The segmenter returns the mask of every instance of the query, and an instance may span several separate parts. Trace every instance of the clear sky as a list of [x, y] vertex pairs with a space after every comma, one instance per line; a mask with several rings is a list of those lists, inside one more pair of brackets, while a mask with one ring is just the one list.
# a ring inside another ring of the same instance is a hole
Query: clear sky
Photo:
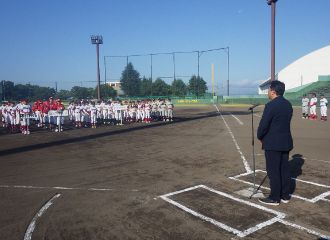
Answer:
[[[230, 84], [232, 94], [255, 92], [257, 84], [270, 76], [270, 9], [265, 0], [27, 0], [0, 0], [1, 35], [0, 40], [0, 80], [8, 80], [18, 83], [28, 83], [54, 87], [57, 80], [59, 89], [69, 89], [75, 85], [89, 87], [96, 86], [96, 49], [90, 42], [90, 35], [99, 34], [103, 35], [104, 43], [100, 48], [101, 81], [105, 80], [104, 56], [142, 54], [165, 52], [203, 50], [230, 46]], [[296, 59], [310, 52], [330, 44], [330, 0], [278, 0], [276, 7], [276, 71], [279, 71]], [[227, 56], [225, 50], [203, 54], [200, 59], [200, 74], [211, 87], [211, 63], [215, 65], [215, 80], [220, 94], [226, 86], [223, 82], [227, 80]], [[197, 58], [196, 54], [176, 54], [176, 76], [197, 75]], [[153, 78], [169, 76], [173, 76], [173, 64], [171, 55], [153, 56]], [[126, 58], [106, 58], [106, 80], [119, 79], [126, 62]], [[129, 58], [142, 76], [150, 77], [150, 56]], [[172, 78], [164, 78], [169, 84]], [[189, 78], [182, 78], [187, 82]]]

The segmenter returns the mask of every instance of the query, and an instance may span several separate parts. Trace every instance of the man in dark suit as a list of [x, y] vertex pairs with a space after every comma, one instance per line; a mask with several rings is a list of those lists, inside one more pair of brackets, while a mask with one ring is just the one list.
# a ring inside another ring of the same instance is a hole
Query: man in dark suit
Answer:
[[283, 82], [277, 81], [272, 81], [268, 90], [268, 98], [271, 100], [265, 106], [264, 112], [258, 128], [257, 135], [258, 139], [262, 142], [262, 147], [265, 152], [267, 174], [269, 178], [271, 191], [269, 196], [265, 198], [260, 198], [259, 201], [265, 204], [272, 205], [279, 205], [280, 202], [287, 203], [290, 198], [290, 180], [291, 182], [290, 171], [288, 161], [289, 157], [289, 153], [293, 148], [293, 143], [290, 126], [293, 111], [291, 103], [283, 97], [285, 89], [285, 85]]

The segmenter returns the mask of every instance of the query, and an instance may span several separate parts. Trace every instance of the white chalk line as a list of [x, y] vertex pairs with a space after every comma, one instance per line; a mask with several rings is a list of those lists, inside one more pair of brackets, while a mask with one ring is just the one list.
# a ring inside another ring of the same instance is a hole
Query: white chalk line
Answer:
[[304, 157], [300, 157], [305, 160], [318, 161], [330, 164], [330, 161], [317, 159], [313, 158]]
[[[285, 217], [285, 214], [259, 205], [254, 203], [237, 198], [231, 195], [208, 187], [204, 185], [198, 185], [193, 187], [192, 187], [160, 196], [164, 200], [183, 210], [184, 211], [189, 213], [205, 221], [209, 222], [218, 227], [235, 234], [239, 237], [244, 237], [257, 231], [276, 222]], [[256, 226], [250, 228], [243, 231], [241, 231], [211, 218], [197, 212], [167, 197], [193, 190], [198, 188], [203, 188], [207, 190], [217, 194], [233, 200], [259, 209], [276, 215], [276, 217], [256, 225]]]
[[327, 236], [313, 230], [294, 223], [289, 222], [283, 219], [279, 219], [279, 222], [285, 225], [290, 226], [309, 233], [310, 234], [315, 235], [321, 238], [325, 239], [329, 239], [330, 236]]
[[32, 236], [32, 234], [36, 226], [36, 222], [44, 213], [53, 203], [53, 201], [61, 196], [61, 194], [56, 194], [41, 208], [33, 218], [26, 231], [24, 236], [24, 240], [31, 240]]
[[[291, 195], [291, 197], [303, 200], [307, 202], [314, 203], [315, 203], [321, 200], [326, 201], [327, 201], [326, 197], [329, 196], [330, 196], [330, 191], [327, 191], [311, 199], [307, 198], [294, 194]], [[233, 177], [229, 177], [229, 179], [230, 179], [241, 182], [247, 184], [251, 186], [254, 186], [254, 184], [250, 182], [240, 179], [239, 178], [243, 176], [246, 176], [251, 174], [253, 173], [243, 173]], [[308, 184], [314, 185], [320, 187], [326, 188], [330, 188], [330, 186], [322, 184], [320, 184], [308, 181], [302, 180], [295, 178], [291, 178], [296, 181], [301, 182]], [[260, 188], [268, 190], [270, 190], [270, 188], [262, 186], [260, 186]], [[258, 169], [256, 172], [262, 172], [266, 173], [266, 171]]]
[[[313, 182], [300, 179], [296, 178], [290, 178], [296, 181], [305, 183], [321, 187], [326, 188], [330, 188], [330, 186], [329, 185], [321, 184]], [[251, 174], [253, 173], [244, 173], [234, 176], [234, 178], [238, 178], [244, 176], [246, 176]], [[265, 170], [257, 169], [256, 168], [255, 172], [259, 172], [268, 173]]]
[[225, 120], [218, 107], [216, 106], [218, 105], [214, 105], [216, 108], [220, 116], [225, 124], [226, 128], [227, 127], [229, 134], [230, 134], [233, 141], [238, 152], [239, 153], [244, 165], [246, 172], [252, 172], [251, 168], [250, 168], [249, 164], [246, 159], [239, 146], [229, 126]]
[[230, 113], [233, 118], [236, 119], [236, 120], [240, 125], [244, 125], [244, 123], [237, 117], [231, 113]]
[[28, 189], [48, 189], [53, 190], [51, 189], [58, 190], [74, 190], [93, 191], [122, 191], [133, 192], [137, 192], [140, 190], [136, 189], [124, 190], [120, 190], [108, 188], [82, 188], [64, 187], [58, 186], [52, 187], [34, 186], [16, 185], [0, 185], [0, 188], [9, 188]]
[[[159, 197], [171, 204], [203, 220], [211, 223], [216, 226], [229, 232], [233, 233], [239, 237], [243, 238], [259, 230], [276, 222], [279, 222], [287, 226], [295, 228], [316, 236], [326, 239], [330, 237], [316, 231], [285, 220], [286, 214], [265, 207], [254, 203], [237, 198], [231, 195], [208, 187], [204, 185], [198, 185], [192, 187], [181, 190], [163, 195]], [[204, 215], [197, 212], [167, 197], [193, 190], [199, 188], [203, 188], [210, 191], [233, 200], [259, 209], [277, 215], [269, 220], [268, 220], [248, 229], [241, 231]]]

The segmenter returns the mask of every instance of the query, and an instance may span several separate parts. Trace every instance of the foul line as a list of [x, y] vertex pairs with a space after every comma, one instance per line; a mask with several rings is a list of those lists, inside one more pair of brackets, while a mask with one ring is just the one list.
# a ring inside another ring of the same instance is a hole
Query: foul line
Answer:
[[237, 117], [231, 113], [230, 113], [233, 118], [235, 118], [240, 125], [244, 125], [242, 121]]
[[[56, 187], [52, 187], [34, 186], [14, 185], [0, 185], [0, 188], [10, 188], [27, 189], [42, 189], [67, 190], [76, 190], [93, 191], [117, 191], [116, 189], [106, 188], [81, 188], [63, 187], [58, 186]], [[129, 190], [126, 191], [130, 192], [137, 192], [140, 190], [136, 189], [133, 189]], [[119, 190], [122, 191], [124, 190]]]
[[32, 234], [36, 226], [36, 222], [43, 214], [53, 203], [54, 200], [61, 196], [61, 194], [57, 194], [51, 198], [37, 213], [33, 218], [31, 222], [28, 227], [24, 236], [24, 240], [31, 240], [32, 236]]
[[230, 134], [235, 145], [238, 152], [239, 153], [244, 165], [245, 169], [247, 173], [251, 173], [252, 171], [247, 161], [238, 144], [229, 126], [225, 120], [218, 107], [216, 106], [218, 105], [214, 105], [216, 108], [220, 116], [224, 122]]

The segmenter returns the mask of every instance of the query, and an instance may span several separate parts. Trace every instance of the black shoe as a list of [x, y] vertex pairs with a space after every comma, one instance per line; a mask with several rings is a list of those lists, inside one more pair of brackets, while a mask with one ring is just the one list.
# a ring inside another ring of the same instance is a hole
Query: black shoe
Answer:
[[275, 201], [271, 199], [268, 197], [266, 198], [261, 198], [257, 199], [260, 200], [258, 201], [264, 204], [276, 206], [280, 205], [279, 204], [279, 202], [277, 201]]

